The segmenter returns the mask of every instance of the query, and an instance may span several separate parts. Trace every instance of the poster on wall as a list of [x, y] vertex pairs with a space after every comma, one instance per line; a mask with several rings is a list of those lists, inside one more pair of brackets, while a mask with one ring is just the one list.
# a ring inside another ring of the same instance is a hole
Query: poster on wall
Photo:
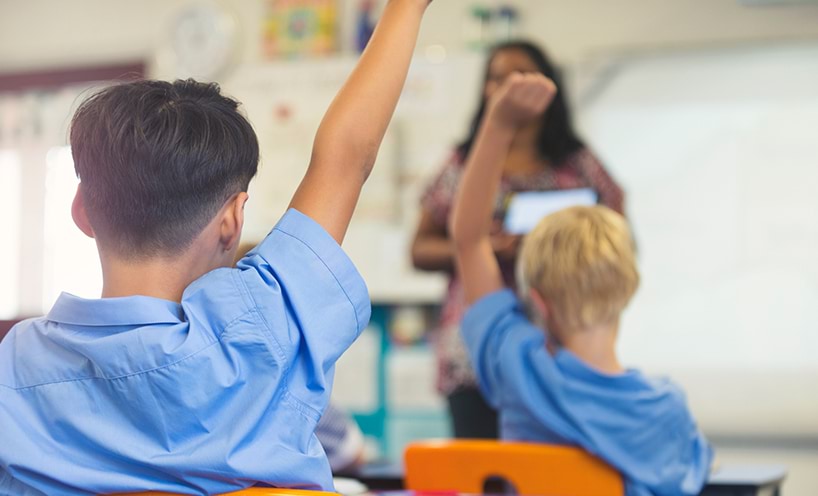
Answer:
[[323, 55], [335, 52], [337, 48], [338, 13], [337, 0], [267, 0], [265, 13], [262, 44], [263, 52], [267, 58], [290, 58], [315, 55]]

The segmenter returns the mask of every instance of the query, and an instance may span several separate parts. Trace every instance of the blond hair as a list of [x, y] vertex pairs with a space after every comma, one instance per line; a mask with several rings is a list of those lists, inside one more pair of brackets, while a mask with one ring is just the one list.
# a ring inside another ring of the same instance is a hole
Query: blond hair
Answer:
[[547, 303], [551, 317], [561, 330], [585, 329], [597, 325], [615, 322], [639, 286], [639, 275], [636, 265], [634, 247], [630, 231], [624, 218], [605, 206], [588, 207], [573, 207], [556, 212], [544, 218], [526, 237], [523, 243], [517, 269], [520, 288], [527, 294], [529, 288], [535, 289]]

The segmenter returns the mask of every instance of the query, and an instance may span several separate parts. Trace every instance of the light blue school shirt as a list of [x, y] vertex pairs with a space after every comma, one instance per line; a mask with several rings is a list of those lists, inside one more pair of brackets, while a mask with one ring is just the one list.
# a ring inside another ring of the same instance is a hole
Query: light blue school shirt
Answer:
[[19, 323], [0, 344], [0, 495], [81, 495], [144, 490], [148, 489], [189, 494], [222, 493], [261, 483], [285, 487], [332, 490], [333, 486], [327, 458], [313, 431], [329, 399], [335, 363], [368, 323], [371, 308], [365, 284], [356, 269], [332, 237], [307, 216], [290, 209], [262, 243], [241, 260], [236, 269], [220, 268], [201, 277], [186, 289], [180, 303], [142, 296], [88, 300], [63, 293], [47, 316]]
[[489, 403], [499, 411], [501, 436], [505, 439], [578, 446], [606, 461], [624, 476], [627, 495], [693, 495], [699, 493], [706, 480], [713, 455], [712, 449], [698, 428], [687, 406], [683, 392], [667, 379], [653, 381], [634, 369], [615, 375], [603, 374], [591, 368], [568, 350], [562, 348], [552, 356], [547, 350], [545, 333], [528, 320], [518, 299], [511, 290], [502, 290], [485, 296], [468, 309], [462, 324], [462, 331], [482, 392]]

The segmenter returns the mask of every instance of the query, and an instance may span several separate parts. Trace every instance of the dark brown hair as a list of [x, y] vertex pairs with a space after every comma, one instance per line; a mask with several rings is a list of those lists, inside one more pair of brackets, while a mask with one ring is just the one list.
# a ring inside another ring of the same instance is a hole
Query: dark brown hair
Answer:
[[144, 80], [113, 85], [95, 94], [82, 103], [73, 117], [70, 134], [73, 159], [90, 222], [100, 243], [129, 258], [176, 254], [185, 249], [205, 227], [225, 201], [238, 192], [246, 190], [258, 167], [259, 149], [256, 136], [248, 120], [238, 112], [238, 101], [221, 95], [216, 83], [205, 84], [189, 79], [172, 82]]

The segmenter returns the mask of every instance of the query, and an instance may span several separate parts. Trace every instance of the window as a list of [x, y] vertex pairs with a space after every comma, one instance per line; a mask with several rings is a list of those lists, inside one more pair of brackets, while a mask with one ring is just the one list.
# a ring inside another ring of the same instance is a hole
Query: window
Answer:
[[144, 63], [126, 63], [125, 64], [0, 74], [0, 231], [2, 235], [0, 252], [0, 319], [41, 315], [48, 310], [62, 291], [85, 297], [99, 297], [101, 290], [101, 272], [94, 241], [84, 236], [74, 224], [71, 215], [71, 206], [77, 185], [70, 150], [66, 145], [69, 121], [79, 103], [110, 81], [144, 75]]
[[101, 269], [94, 240], [85, 236], [74, 223], [71, 214], [71, 206], [79, 182], [75, 174], [70, 148], [63, 146], [50, 149], [46, 157], [45, 210], [44, 226], [43, 295], [43, 309], [49, 309], [62, 291], [86, 298], [95, 298], [100, 296], [102, 285]]
[[20, 248], [21, 206], [21, 161], [18, 153], [10, 150], [0, 150], [0, 212], [2, 212], [2, 224], [0, 224], [4, 241], [0, 243], [0, 299], [0, 319], [10, 319], [18, 316], [19, 308]]

